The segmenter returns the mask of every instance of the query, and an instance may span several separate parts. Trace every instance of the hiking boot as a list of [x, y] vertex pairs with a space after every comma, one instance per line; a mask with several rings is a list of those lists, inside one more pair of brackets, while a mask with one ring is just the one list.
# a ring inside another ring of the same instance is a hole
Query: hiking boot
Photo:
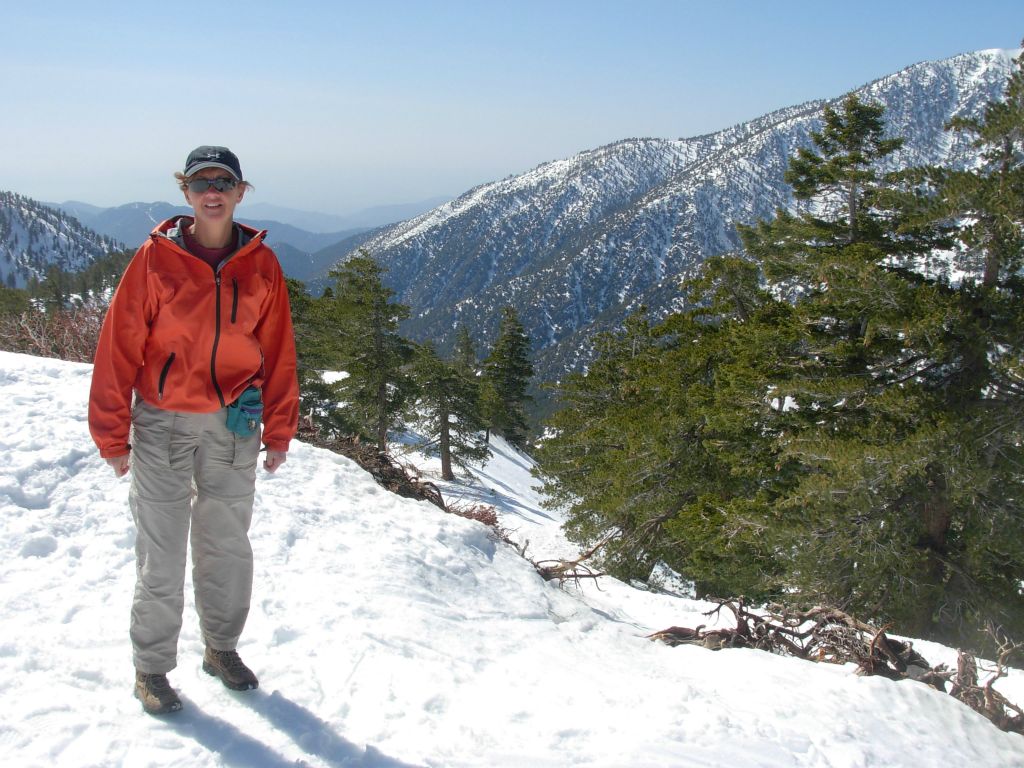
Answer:
[[202, 667], [204, 671], [213, 676], [219, 677], [227, 688], [238, 691], [254, 689], [258, 688], [258, 680], [254, 673], [243, 663], [235, 650], [221, 651], [207, 647], [204, 656]]
[[165, 674], [148, 674], [137, 671], [134, 694], [140, 701], [145, 711], [153, 716], [177, 711], [182, 708], [182, 703], [176, 692], [170, 685]]

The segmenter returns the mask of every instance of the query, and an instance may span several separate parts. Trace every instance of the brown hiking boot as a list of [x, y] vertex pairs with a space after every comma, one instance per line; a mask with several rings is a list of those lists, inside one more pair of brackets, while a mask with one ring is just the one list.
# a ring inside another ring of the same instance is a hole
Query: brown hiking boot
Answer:
[[140, 701], [145, 711], [152, 715], [168, 714], [182, 709], [182, 703], [176, 692], [170, 685], [165, 674], [148, 674], [137, 671], [134, 694]]
[[235, 650], [221, 651], [207, 647], [205, 653], [202, 666], [203, 670], [213, 676], [219, 677], [227, 688], [238, 691], [254, 689], [258, 688], [258, 680], [254, 673], [243, 663]]

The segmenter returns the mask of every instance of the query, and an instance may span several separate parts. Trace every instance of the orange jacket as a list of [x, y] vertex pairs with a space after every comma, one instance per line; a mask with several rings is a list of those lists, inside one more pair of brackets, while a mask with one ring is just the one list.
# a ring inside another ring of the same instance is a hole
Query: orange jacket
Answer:
[[268, 449], [286, 451], [297, 427], [299, 397], [294, 340], [286, 282], [274, 252], [262, 242], [266, 234], [239, 224], [239, 249], [215, 270], [172, 239], [180, 227], [191, 223], [190, 217], [176, 217], [160, 224], [132, 258], [120, 282], [104, 320], [95, 357], [89, 405], [89, 429], [104, 459], [128, 454], [133, 388], [147, 403], [172, 411], [211, 413], [234, 401], [249, 384], [261, 387], [265, 406], [263, 440]]

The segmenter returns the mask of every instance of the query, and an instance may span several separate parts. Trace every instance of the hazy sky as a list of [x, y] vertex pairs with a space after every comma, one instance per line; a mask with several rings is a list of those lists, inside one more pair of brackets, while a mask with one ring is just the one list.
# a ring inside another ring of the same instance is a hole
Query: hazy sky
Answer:
[[1019, 0], [840, 2], [690, 0], [503, 0], [402, 0], [179, 3], [7, 2], [0, 18], [0, 95], [0, 188], [48, 201], [80, 200], [102, 206], [179, 199], [172, 176], [195, 145], [224, 143], [239, 155], [244, 173], [257, 187], [248, 200], [332, 213], [459, 194], [474, 186], [620, 139], [644, 136], [674, 138], [716, 131], [781, 107], [842, 93], [917, 62], [985, 48], [1017, 48], [1024, 34], [1024, 3]]

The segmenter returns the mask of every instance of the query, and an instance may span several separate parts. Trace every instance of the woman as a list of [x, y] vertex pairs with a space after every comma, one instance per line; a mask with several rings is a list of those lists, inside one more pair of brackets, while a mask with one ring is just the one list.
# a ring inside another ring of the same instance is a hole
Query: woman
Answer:
[[298, 397], [295, 351], [286, 282], [273, 251], [263, 243], [265, 233], [234, 222], [233, 213], [248, 187], [235, 154], [223, 146], [201, 146], [189, 154], [183, 172], [174, 174], [194, 215], [171, 218], [158, 226], [129, 263], [105, 317], [97, 349], [89, 405], [89, 428], [102, 456], [120, 477], [131, 471], [129, 503], [136, 526], [137, 579], [130, 628], [136, 674], [135, 694], [149, 714], [180, 710], [182, 703], [165, 676], [177, 663], [177, 641], [182, 623], [187, 542], [191, 539], [195, 601], [206, 648], [202, 668], [236, 691], [257, 688], [258, 680], [235, 651], [250, 606], [253, 566], [248, 530], [252, 514], [262, 406], [262, 441], [266, 447], [265, 469], [272, 473], [283, 464], [297, 425]]

